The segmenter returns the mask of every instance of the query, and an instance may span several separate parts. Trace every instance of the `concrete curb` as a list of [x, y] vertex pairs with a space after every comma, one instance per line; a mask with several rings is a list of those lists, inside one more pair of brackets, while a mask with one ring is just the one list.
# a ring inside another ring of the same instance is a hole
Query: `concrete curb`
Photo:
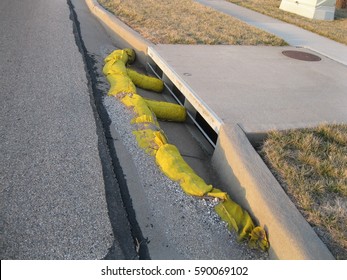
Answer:
[[240, 204], [248, 210], [250, 214], [258, 219], [258, 223], [266, 229], [269, 235], [270, 247], [270, 259], [334, 259], [331, 253], [319, 238], [312, 228], [303, 217], [292, 202], [285, 193], [268, 168], [254, 149], [244, 132], [238, 125], [230, 126], [222, 125], [220, 130], [216, 148], [212, 160], [213, 163], [227, 189], [226, 190], [236, 202]]
[[135, 50], [137, 55], [137, 59], [141, 64], [146, 65], [147, 61], [147, 51], [149, 46], [154, 46], [153, 43], [143, 38], [135, 31], [125, 24], [112, 14], [104, 9], [96, 0], [85, 0], [88, 7], [93, 15], [99, 20], [113, 40], [117, 43], [118, 48], [126, 48], [130, 46]]
[[[207, 115], [217, 117], [214, 121], [211, 117], [208, 122], [212, 124], [213, 129], [219, 133], [216, 149], [212, 160], [224, 183], [227, 187], [226, 191], [231, 194], [233, 199], [257, 218], [256, 222], [265, 228], [269, 234], [270, 246], [270, 259], [334, 259], [331, 253], [316, 234], [287, 196], [277, 181], [254, 149], [246, 135], [238, 125], [230, 126], [221, 123], [217, 115], [202, 103], [198, 105], [199, 97], [195, 101], [197, 107], [201, 107], [199, 111], [204, 110]], [[121, 43], [121, 48], [132, 46], [139, 55], [137, 59], [146, 66], [148, 59], [148, 49], [154, 45], [142, 37], [110, 13], [106, 11], [94, 0], [85, 0], [89, 8], [119, 45]], [[175, 72], [170, 70], [170, 66], [163, 61], [170, 73], [163, 72], [168, 77], [182, 93], [189, 90], [180, 78], [176, 76]]]

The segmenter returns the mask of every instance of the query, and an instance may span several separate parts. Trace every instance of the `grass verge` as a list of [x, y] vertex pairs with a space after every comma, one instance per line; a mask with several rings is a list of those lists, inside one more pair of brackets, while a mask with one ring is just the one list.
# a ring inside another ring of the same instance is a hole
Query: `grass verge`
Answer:
[[221, 13], [191, 0], [163, 0], [159, 1], [151, 0], [98, 0], [101, 5], [108, 10], [116, 15], [117, 17], [139, 33], [145, 38], [155, 43], [168, 44], [207, 44], [216, 45], [220, 44], [233, 45], [264, 45], [279, 46], [286, 45], [285, 41], [273, 35], [253, 27], [227, 15]]
[[281, 184], [288, 195], [296, 205], [299, 210], [312, 226], [318, 235], [337, 259], [347, 259], [347, 124], [340, 125], [322, 125], [316, 128], [293, 130], [282, 132], [271, 132], [261, 148], [260, 154], [268, 165]]
[[232, 3], [248, 8], [277, 19], [293, 24], [310, 31], [329, 38], [341, 43], [347, 44], [347, 9], [337, 9], [335, 13], [335, 21], [314, 20], [310, 19], [291, 13], [279, 9], [282, 0], [226, 0]]

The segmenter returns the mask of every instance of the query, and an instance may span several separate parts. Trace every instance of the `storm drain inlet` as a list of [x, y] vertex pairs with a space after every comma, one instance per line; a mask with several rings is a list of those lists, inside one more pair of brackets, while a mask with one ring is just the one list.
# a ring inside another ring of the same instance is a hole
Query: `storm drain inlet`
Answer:
[[309, 53], [301, 51], [287, 50], [285, 51], [283, 51], [282, 54], [290, 58], [291, 58], [304, 61], [320, 61], [321, 59], [319, 56]]

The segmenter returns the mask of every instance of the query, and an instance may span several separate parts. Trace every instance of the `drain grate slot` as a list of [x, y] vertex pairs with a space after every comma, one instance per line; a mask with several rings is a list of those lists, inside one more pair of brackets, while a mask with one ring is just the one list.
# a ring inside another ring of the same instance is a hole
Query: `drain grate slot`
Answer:
[[[189, 118], [199, 130], [214, 149], [216, 146], [218, 135], [213, 129], [204, 119], [198, 112], [196, 112], [195, 117], [187, 110], [187, 114]], [[184, 106], [185, 98], [185, 97], [181, 91], [174, 85], [172, 90], [165, 82], [164, 84], [165, 88], [169, 91], [172, 96], [176, 101], [176, 102], [182, 106]], [[161, 78], [158, 73], [154, 70], [153, 66], [149, 63], [146, 64], [149, 68], [157, 78], [161, 79]], [[159, 72], [163, 73], [162, 72], [161, 68]]]

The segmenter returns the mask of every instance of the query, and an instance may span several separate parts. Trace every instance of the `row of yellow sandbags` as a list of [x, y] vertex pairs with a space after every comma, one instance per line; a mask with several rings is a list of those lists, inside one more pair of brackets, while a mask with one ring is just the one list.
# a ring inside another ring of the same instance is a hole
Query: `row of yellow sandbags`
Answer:
[[250, 215], [229, 197], [228, 194], [212, 186], [205, 183], [183, 159], [176, 146], [169, 144], [165, 135], [160, 128], [157, 118], [159, 119], [184, 122], [186, 118], [186, 111], [184, 107], [176, 104], [145, 99], [136, 93], [136, 86], [149, 90], [160, 92], [163, 90], [163, 82], [155, 78], [140, 74], [126, 67], [127, 63], [132, 63], [135, 59], [135, 52], [129, 49], [115, 51], [105, 58], [103, 72], [106, 76], [111, 86], [108, 94], [117, 97], [126, 106], [132, 109], [135, 115], [132, 121], [136, 128], [133, 132], [140, 147], [144, 149], [147, 153], [155, 157], [157, 165], [159, 166], [163, 173], [171, 179], [178, 182], [186, 194], [198, 197], [211, 196], [221, 201], [214, 209], [222, 219], [227, 222], [230, 230], [233, 229], [238, 233], [239, 240], [248, 240], [249, 244], [252, 248], [260, 248], [265, 251], [270, 247], [264, 229], [260, 227], [255, 227]]

